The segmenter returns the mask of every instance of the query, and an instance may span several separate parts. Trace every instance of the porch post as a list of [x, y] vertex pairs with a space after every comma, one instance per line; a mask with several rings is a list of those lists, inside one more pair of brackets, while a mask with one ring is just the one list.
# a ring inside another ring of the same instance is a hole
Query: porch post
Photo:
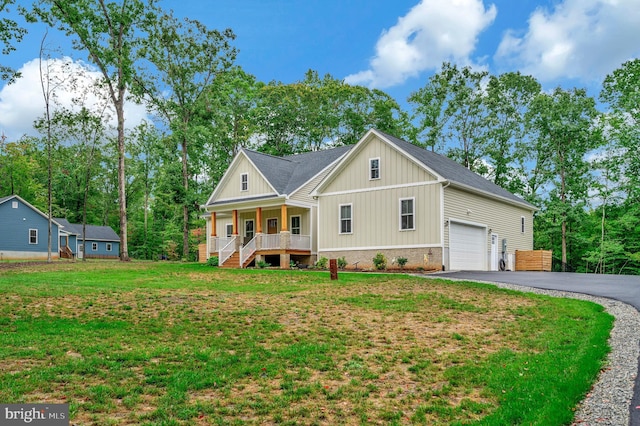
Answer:
[[281, 230], [282, 232], [286, 232], [288, 231], [287, 210], [287, 206], [288, 205], [284, 204], [281, 207]]
[[233, 210], [232, 213], [233, 222], [232, 220], [233, 231], [233, 236], [237, 236], [238, 234], [238, 212], [237, 210]]
[[263, 208], [260, 207], [256, 208], [256, 223], [257, 221], [256, 233], [261, 234], [263, 233], [262, 226], [262, 209]]
[[216, 212], [212, 212], [211, 217], [211, 237], [217, 237], [217, 231]]

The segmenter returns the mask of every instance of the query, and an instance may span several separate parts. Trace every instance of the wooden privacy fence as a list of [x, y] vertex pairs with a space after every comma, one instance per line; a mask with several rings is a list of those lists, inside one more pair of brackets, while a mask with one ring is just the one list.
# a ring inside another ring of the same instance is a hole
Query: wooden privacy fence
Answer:
[[515, 253], [516, 262], [515, 269], [517, 271], [552, 271], [552, 250], [541, 250], [521, 251], [517, 250]]

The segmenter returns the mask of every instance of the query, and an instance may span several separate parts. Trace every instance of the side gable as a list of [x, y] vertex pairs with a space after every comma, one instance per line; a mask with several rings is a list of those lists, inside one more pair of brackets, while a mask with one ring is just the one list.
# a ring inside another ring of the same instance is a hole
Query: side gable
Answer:
[[[315, 195], [348, 191], [411, 185], [415, 183], [436, 182], [443, 180], [440, 176], [396, 146], [386, 141], [384, 137], [375, 130], [370, 130], [356, 145], [336, 166], [318, 186], [314, 192]], [[373, 159], [379, 168], [377, 177], [371, 178], [371, 163]]]
[[[0, 236], [0, 249], [5, 257], [24, 258], [30, 257], [25, 253], [47, 253], [48, 247], [48, 217], [32, 205], [17, 195], [0, 198]], [[57, 253], [58, 247], [60, 224], [52, 220], [52, 253]], [[33, 241], [31, 233], [33, 229]]]
[[[218, 201], [223, 201], [237, 199], [254, 198], [254, 197], [278, 195], [277, 191], [265, 177], [258, 167], [254, 163], [247, 154], [245, 150], [241, 150], [236, 156], [215, 189], [207, 202], [207, 206]], [[241, 187], [241, 175], [247, 174], [247, 190], [243, 191]]]

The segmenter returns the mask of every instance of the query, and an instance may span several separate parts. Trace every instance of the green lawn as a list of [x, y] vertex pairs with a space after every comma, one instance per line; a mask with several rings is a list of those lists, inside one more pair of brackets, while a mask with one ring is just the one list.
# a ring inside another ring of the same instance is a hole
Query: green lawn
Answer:
[[227, 271], [196, 264], [95, 262], [36, 265], [0, 270], [0, 401], [7, 403], [34, 402], [69, 403], [72, 424], [302, 424], [406, 424], [559, 425], [571, 423], [575, 406], [589, 390], [603, 364], [613, 318], [594, 303], [519, 293], [479, 284], [457, 283], [392, 274], [341, 273], [338, 282], [329, 281], [329, 272], [293, 271]]

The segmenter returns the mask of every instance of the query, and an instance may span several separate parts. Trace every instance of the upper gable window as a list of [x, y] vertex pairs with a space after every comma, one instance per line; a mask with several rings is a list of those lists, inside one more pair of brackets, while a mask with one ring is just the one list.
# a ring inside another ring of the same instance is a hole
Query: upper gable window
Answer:
[[241, 191], [247, 191], [248, 189], [248, 173], [245, 173], [241, 174]]
[[12, 207], [13, 209], [17, 209], [18, 207], [18, 203], [17, 201], [13, 201], [12, 203]]
[[525, 218], [523, 215], [521, 218], [521, 224], [520, 222], [521, 228], [521, 233], [525, 234]]
[[415, 223], [414, 219], [415, 215], [415, 202], [414, 198], [409, 198], [405, 199], [400, 199], [400, 230], [415, 230]]
[[380, 179], [380, 158], [373, 158], [369, 160], [370, 180], [373, 180]]

